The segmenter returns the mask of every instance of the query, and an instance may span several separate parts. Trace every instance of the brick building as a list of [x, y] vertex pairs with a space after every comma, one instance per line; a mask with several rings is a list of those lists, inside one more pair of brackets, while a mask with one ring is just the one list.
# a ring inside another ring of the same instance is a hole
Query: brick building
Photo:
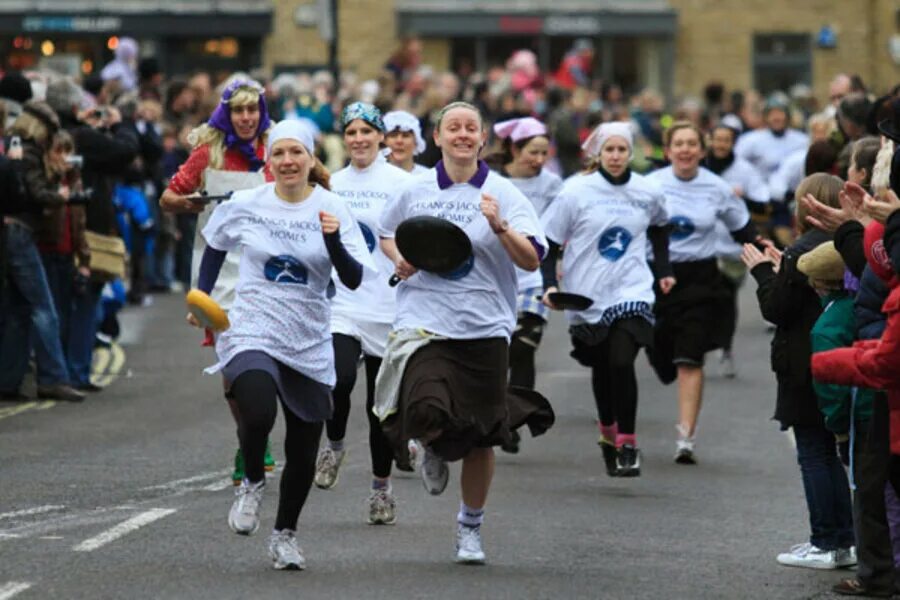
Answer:
[[[758, 87], [766, 92], [798, 81], [809, 84], [821, 100], [826, 99], [828, 80], [839, 70], [858, 74], [878, 92], [900, 81], [900, 0], [604, 0], [338, 0], [339, 63], [367, 77], [373, 76], [396, 48], [401, 35], [417, 34], [424, 40], [425, 61], [437, 69], [454, 68], [466, 60], [477, 69], [503, 62], [513, 50], [523, 47], [534, 49], [544, 67], [553, 69], [576, 37], [589, 37], [595, 41], [597, 74], [621, 82], [630, 92], [649, 85], [674, 96], [699, 93], [705, 83], [716, 78], [730, 88]], [[272, 32], [264, 44], [263, 54], [266, 66], [279, 70], [327, 65], [327, 45], [321, 40], [315, 23], [324, 0], [277, 0]]]

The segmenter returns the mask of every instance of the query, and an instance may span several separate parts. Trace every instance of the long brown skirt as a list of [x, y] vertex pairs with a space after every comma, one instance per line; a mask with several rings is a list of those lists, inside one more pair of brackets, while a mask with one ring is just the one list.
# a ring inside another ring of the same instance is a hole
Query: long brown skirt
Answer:
[[504, 337], [469, 340], [437, 340], [415, 352], [407, 364], [402, 381], [397, 412], [382, 422], [383, 431], [393, 447], [402, 448], [409, 439], [425, 440], [432, 451], [448, 461], [463, 459], [473, 449], [499, 445], [510, 440], [510, 431], [524, 424], [528, 424], [533, 435], [540, 435], [553, 424], [553, 413], [547, 400], [536, 392], [507, 387], [508, 343]]

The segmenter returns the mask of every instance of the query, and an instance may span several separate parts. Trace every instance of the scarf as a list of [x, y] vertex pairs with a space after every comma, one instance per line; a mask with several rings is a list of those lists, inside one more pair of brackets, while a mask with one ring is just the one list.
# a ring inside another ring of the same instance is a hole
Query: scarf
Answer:
[[[263, 167], [265, 161], [258, 157], [254, 143], [261, 133], [267, 131], [271, 125], [264, 97], [264, 90], [260, 84], [252, 80], [242, 79], [236, 79], [223, 90], [221, 101], [206, 124], [225, 133], [225, 146], [230, 149], [235, 148], [247, 159], [251, 171], [257, 171]], [[253, 140], [244, 140], [238, 136], [234, 129], [231, 121], [230, 100], [235, 92], [241, 88], [250, 88], [259, 93], [259, 123]]]

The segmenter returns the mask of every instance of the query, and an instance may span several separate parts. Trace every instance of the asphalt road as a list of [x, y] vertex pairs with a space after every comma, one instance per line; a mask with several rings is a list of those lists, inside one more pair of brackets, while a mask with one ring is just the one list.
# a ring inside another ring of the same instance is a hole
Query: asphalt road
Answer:
[[[309, 563], [305, 572], [274, 572], [264, 549], [274, 518], [277, 485], [269, 485], [260, 532], [249, 538], [231, 534], [225, 519], [233, 497], [227, 469], [235, 447], [234, 424], [221, 396], [221, 381], [200, 371], [213, 361], [209, 349], [200, 348], [198, 334], [184, 325], [181, 298], [159, 296], [152, 307], [128, 310], [124, 318], [127, 365], [113, 385], [82, 404], [0, 404], [0, 600], [48, 598], [437, 598], [667, 598], [805, 598], [829, 596], [830, 585], [849, 572], [817, 572], [776, 565], [775, 554], [808, 537], [807, 517], [792, 442], [771, 419], [775, 387], [768, 365], [768, 336], [747, 288], [736, 352], [740, 371], [735, 381], [717, 377], [717, 361], [711, 359], [697, 446], [699, 466], [673, 464], [677, 392], [654, 379], [643, 356], [639, 360], [640, 405], [637, 436], [644, 458], [642, 478], [623, 480], [606, 477], [597, 445], [589, 373], [570, 358], [563, 320], [555, 317], [539, 353], [538, 387], [553, 399], [557, 425], [541, 439], [526, 439], [519, 455], [500, 454], [483, 532], [488, 564], [481, 568], [453, 564], [458, 465], [452, 465], [452, 483], [441, 497], [428, 497], [417, 477], [395, 477], [399, 522], [391, 528], [366, 525], [364, 507], [370, 481], [363, 403], [357, 392], [348, 435], [349, 454], [338, 486], [330, 491], [313, 490], [300, 522], [300, 540]], [[284, 439], [280, 422], [272, 439]]]

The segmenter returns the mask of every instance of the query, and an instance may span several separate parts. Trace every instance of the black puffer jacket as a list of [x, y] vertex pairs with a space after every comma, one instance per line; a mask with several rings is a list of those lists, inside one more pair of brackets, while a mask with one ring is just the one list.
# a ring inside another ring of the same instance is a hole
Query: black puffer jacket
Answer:
[[823, 420], [812, 385], [810, 364], [811, 352], [811, 330], [822, 311], [819, 297], [808, 284], [806, 276], [798, 271], [797, 264], [800, 256], [832, 238], [828, 233], [813, 229], [802, 236], [783, 254], [780, 270], [776, 273], [771, 263], [758, 264], [751, 272], [758, 284], [757, 297], [763, 317], [777, 327], [771, 346], [771, 366], [776, 375], [778, 387], [774, 418], [780, 422], [783, 430], [793, 426], [823, 426]]

